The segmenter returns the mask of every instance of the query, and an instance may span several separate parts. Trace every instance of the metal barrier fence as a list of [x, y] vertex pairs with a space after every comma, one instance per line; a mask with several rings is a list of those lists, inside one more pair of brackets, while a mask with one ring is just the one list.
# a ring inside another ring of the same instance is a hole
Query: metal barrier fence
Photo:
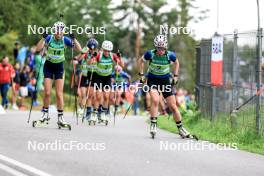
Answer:
[[[262, 38], [262, 31], [252, 31], [240, 33], [235, 31], [233, 34], [224, 34], [223, 59], [223, 85], [220, 87], [215, 87], [210, 84], [210, 72], [211, 50], [211, 40], [202, 40], [196, 49], [197, 53], [196, 77], [196, 101], [202, 113], [213, 120], [219, 116], [224, 115], [230, 117], [232, 111], [255, 94], [257, 90], [258, 70], [258, 48], [263, 52], [262, 44], [258, 45], [258, 36]], [[259, 128], [264, 126], [264, 107], [263, 103], [264, 93], [254, 98], [237, 112], [236, 118], [230, 118], [231, 125], [235, 125], [241, 127], [255, 128], [263, 134], [264, 132], [263, 128]], [[262, 125], [257, 124], [262, 121]], [[260, 103], [258, 107], [258, 102]]]

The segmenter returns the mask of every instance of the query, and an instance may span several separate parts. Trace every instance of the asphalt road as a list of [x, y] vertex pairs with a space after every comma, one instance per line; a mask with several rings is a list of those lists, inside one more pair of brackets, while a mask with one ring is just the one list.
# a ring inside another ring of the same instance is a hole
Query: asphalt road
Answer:
[[[182, 139], [177, 135], [159, 130], [155, 140], [150, 139], [149, 128], [144, 118], [128, 116], [124, 121], [120, 116], [117, 119], [115, 127], [112, 122], [107, 127], [103, 125], [90, 126], [83, 124], [76, 125], [76, 119], [72, 117], [72, 113], [66, 113], [65, 117], [72, 125], [72, 131], [64, 130], [58, 130], [56, 123], [56, 114], [52, 114], [53, 118], [48, 126], [40, 128], [32, 128], [31, 124], [26, 123], [28, 112], [11, 111], [6, 114], [0, 116], [0, 175], [44, 175], [67, 176], [85, 176], [89, 175], [94, 176], [161, 176], [159, 175], [173, 176], [177, 175], [182, 176], [218, 176], [260, 176], [264, 175], [264, 156], [254, 154], [247, 152], [220, 147], [216, 148], [216, 145], [205, 142]], [[41, 112], [33, 112], [32, 118], [35, 119], [39, 118]], [[205, 145], [204, 149], [196, 147]], [[189, 146], [196, 146], [194, 149]]]

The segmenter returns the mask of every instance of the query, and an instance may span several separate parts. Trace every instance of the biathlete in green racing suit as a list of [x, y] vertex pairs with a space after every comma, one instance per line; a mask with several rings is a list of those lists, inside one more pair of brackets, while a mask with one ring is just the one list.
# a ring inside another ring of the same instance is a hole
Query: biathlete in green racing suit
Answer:
[[44, 122], [49, 120], [48, 112], [48, 108], [50, 104], [51, 92], [53, 79], [55, 81], [56, 99], [57, 103], [58, 119], [58, 123], [59, 127], [64, 126], [68, 124], [64, 119], [63, 115], [64, 103], [63, 98], [64, 76], [64, 72], [65, 50], [66, 46], [72, 47], [76, 50], [80, 52], [82, 50], [80, 45], [73, 34], [70, 34], [71, 39], [65, 36], [64, 35], [65, 28], [65, 24], [59, 21], [54, 24], [53, 29], [55, 29], [55, 34], [51, 35], [43, 34], [43, 38], [38, 42], [37, 47], [37, 51], [41, 51], [46, 44], [47, 48], [47, 52], [46, 59], [43, 70], [44, 74], [44, 103], [42, 111], [43, 113], [39, 121]]
[[98, 41], [94, 38], [90, 38], [87, 42], [87, 46], [86, 51], [84, 51], [80, 57], [81, 61], [80, 59], [81, 65], [80, 63], [81, 74], [80, 79], [81, 77], [80, 84], [81, 94], [80, 109], [81, 115], [84, 111], [84, 108], [86, 108], [86, 113], [87, 114], [83, 115], [83, 119], [89, 120], [90, 119], [93, 108], [93, 107], [95, 96], [94, 86], [95, 74], [97, 66], [97, 62], [92, 62], [92, 58], [97, 55], [98, 51], [97, 49], [98, 45]]
[[[173, 114], [173, 116], [179, 131], [179, 134], [183, 137], [187, 137], [191, 134], [182, 126], [182, 118], [180, 113], [177, 107], [175, 97], [172, 92], [172, 85], [174, 85], [178, 82], [179, 63], [175, 53], [167, 50], [167, 37], [163, 35], [159, 35], [154, 38], [154, 43], [155, 49], [147, 51], [138, 61], [140, 78], [142, 82], [146, 81], [144, 74], [144, 65], [147, 60], [149, 64], [147, 75], [147, 84], [149, 88], [149, 93], [151, 98], [150, 121], [151, 121], [150, 132], [153, 139], [157, 131], [157, 122], [158, 110], [160, 98], [159, 93], [162, 93], [164, 98], [166, 99], [167, 103]], [[173, 69], [172, 71], [173, 75], [172, 84], [170, 79], [171, 71], [170, 67], [172, 63]]]
[[[108, 116], [109, 108], [108, 110], [111, 90], [112, 87], [111, 82], [111, 78], [113, 70], [114, 64], [115, 63], [120, 66], [124, 68], [124, 63], [119, 53], [116, 54], [111, 52], [113, 49], [113, 45], [111, 41], [104, 41], [102, 44], [102, 51], [99, 52], [95, 58], [95, 62], [97, 62], [96, 73], [94, 74], [95, 76], [95, 80], [94, 85], [96, 89], [96, 99], [94, 103], [94, 110], [92, 115], [92, 119], [96, 119], [97, 118], [93, 116], [97, 116], [99, 119], [99, 121], [108, 121], [109, 117]], [[102, 114], [99, 114], [98, 111], [99, 105], [102, 101]]]

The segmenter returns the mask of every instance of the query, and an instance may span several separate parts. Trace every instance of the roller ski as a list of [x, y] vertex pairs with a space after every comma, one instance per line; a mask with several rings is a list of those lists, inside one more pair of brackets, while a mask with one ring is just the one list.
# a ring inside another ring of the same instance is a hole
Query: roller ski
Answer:
[[43, 113], [40, 119], [38, 120], [33, 121], [32, 124], [33, 128], [38, 127], [43, 127], [41, 126], [48, 125], [49, 124], [49, 120], [50, 120], [48, 112], [43, 112]]
[[59, 129], [66, 128], [68, 128], [68, 130], [71, 130], [71, 125], [65, 121], [63, 115], [60, 115], [58, 118], [58, 120], [57, 124]]
[[82, 123], [84, 123], [85, 119], [86, 121], [87, 119], [88, 123], [91, 118], [91, 114], [86, 113], [86, 114], [87, 115], [83, 114], [82, 119]]
[[198, 141], [199, 140], [197, 136], [195, 135], [189, 134], [191, 133], [187, 131], [184, 127], [180, 127], [179, 130], [179, 135], [180, 135], [182, 139], [188, 138], [189, 139], [194, 139]]
[[98, 119], [98, 123], [101, 124], [99, 123], [104, 123], [106, 127], [108, 125], [109, 119], [108, 115], [104, 113], [102, 114], [100, 119]]
[[150, 127], [150, 134], [152, 139], [154, 139], [157, 132], [157, 120], [158, 119], [154, 118], [152, 120], [151, 118]]
[[[89, 125], [93, 124], [94, 126], [96, 124], [97, 118], [97, 112], [92, 112], [92, 114], [90, 114], [90, 118], [87, 119]], [[86, 115], [86, 117], [87, 117], [87, 116]], [[89, 116], [88, 115], [88, 117], [89, 117]]]

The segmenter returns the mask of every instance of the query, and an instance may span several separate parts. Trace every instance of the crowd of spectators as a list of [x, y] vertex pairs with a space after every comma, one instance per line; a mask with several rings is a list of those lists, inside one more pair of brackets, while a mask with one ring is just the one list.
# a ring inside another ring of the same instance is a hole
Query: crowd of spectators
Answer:
[[[0, 65], [0, 88], [2, 100], [1, 105], [6, 109], [11, 108], [15, 110], [25, 110], [29, 108], [25, 103], [25, 97], [33, 97], [33, 106], [39, 106], [39, 102], [37, 100], [37, 96], [39, 91], [43, 90], [43, 70], [42, 57], [40, 53], [36, 51], [36, 47], [34, 46], [31, 47], [23, 46], [18, 40], [15, 44], [13, 51], [13, 58], [10, 58], [7, 56], [2, 57]], [[12, 97], [9, 100], [8, 97]]]

